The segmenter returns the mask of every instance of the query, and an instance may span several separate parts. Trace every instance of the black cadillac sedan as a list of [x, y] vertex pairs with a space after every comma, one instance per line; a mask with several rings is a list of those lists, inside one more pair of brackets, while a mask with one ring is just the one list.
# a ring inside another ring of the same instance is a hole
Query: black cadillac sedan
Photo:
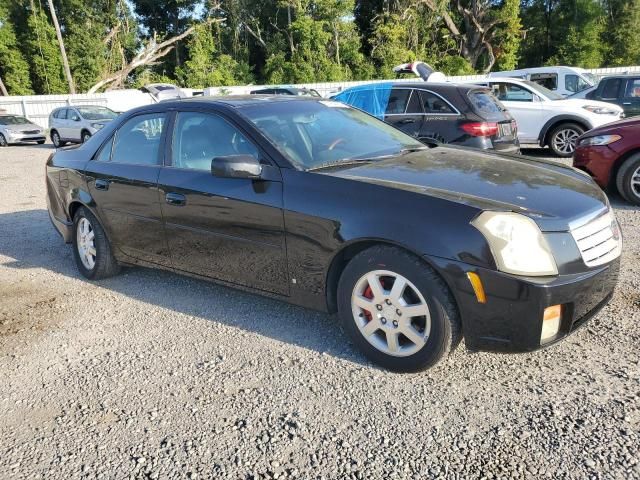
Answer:
[[327, 312], [337, 312], [354, 342], [369, 358], [392, 370], [414, 371], [430, 367], [464, 339], [469, 350], [530, 351], [560, 340], [585, 322], [610, 300], [617, 278], [621, 245], [619, 228], [605, 195], [587, 176], [571, 168], [534, 160], [450, 147], [427, 148], [413, 138], [359, 110], [337, 102], [310, 98], [245, 96], [174, 101], [139, 108], [125, 113], [77, 148], [59, 150], [48, 159], [46, 177], [50, 218], [67, 243], [71, 243], [80, 274], [95, 280], [116, 274], [121, 265], [147, 265], [208, 279]]

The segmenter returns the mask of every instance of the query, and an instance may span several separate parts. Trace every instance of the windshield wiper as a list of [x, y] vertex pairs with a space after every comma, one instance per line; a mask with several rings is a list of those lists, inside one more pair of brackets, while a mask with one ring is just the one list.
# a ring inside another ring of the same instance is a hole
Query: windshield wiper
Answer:
[[371, 162], [371, 159], [344, 159], [340, 160], [334, 161], [324, 163], [307, 169], [307, 171], [314, 171], [322, 169], [335, 167], [338, 166], [346, 166]]

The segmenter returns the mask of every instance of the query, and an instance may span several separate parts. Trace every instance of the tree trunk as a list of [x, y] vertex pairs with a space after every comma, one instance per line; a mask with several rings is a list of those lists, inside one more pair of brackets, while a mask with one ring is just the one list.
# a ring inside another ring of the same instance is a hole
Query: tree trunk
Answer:
[[0, 94], [3, 96], [8, 96], [8, 92], [1, 77], [0, 78]]
[[48, 0], [48, 4], [56, 32], [57, 37], [61, 53], [65, 75], [68, 83], [69, 89], [69, 93], [75, 94], [75, 88], [72, 76], [70, 70], [67, 56], [58, 20], [52, 0]]

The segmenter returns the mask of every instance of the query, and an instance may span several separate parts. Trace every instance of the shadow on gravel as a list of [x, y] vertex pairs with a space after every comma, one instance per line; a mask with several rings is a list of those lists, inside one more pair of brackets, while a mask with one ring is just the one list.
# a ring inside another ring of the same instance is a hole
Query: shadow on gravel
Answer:
[[[164, 271], [137, 267], [123, 269], [118, 276], [98, 282], [89, 282], [77, 272], [70, 247], [64, 243], [51, 224], [46, 210], [39, 209], [0, 214], [0, 254], [12, 259], [0, 263], [0, 267], [15, 269], [43, 268], [68, 277], [94, 284], [144, 302], [183, 314], [197, 317], [254, 332], [281, 341], [362, 364], [372, 365], [351, 346], [347, 337], [342, 334], [335, 316], [295, 306], [276, 300]], [[3, 288], [0, 284], [0, 299]]]

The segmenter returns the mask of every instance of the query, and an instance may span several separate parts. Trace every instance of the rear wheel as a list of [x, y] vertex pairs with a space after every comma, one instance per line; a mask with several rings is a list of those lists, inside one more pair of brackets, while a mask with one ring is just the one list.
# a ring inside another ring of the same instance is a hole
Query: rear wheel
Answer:
[[52, 130], [54, 131], [51, 131], [51, 139], [53, 144], [55, 148], [59, 148], [64, 146], [67, 143], [62, 141], [59, 134], [56, 130]]
[[636, 205], [640, 205], [640, 153], [628, 158], [622, 165], [618, 171], [616, 178], [616, 186], [618, 191], [625, 200]]
[[578, 137], [584, 133], [584, 129], [579, 125], [572, 123], [564, 123], [553, 129], [549, 137], [548, 144], [554, 153], [560, 157], [571, 157], [576, 149], [576, 144]]
[[4, 147], [8, 146], [8, 143], [6, 139], [3, 134], [0, 133], [0, 147]]
[[108, 240], [102, 227], [96, 218], [87, 208], [80, 207], [74, 217], [74, 231], [73, 240], [74, 256], [78, 269], [83, 276], [92, 280], [97, 280], [109, 277], [118, 273], [119, 267], [112, 253], [112, 249]]
[[418, 258], [398, 248], [387, 246], [377, 246], [366, 250], [354, 257], [346, 267], [340, 279], [338, 289], [338, 311], [345, 329], [359, 349], [373, 361], [390, 370], [408, 372], [424, 370], [434, 365], [445, 355], [454, 350], [460, 339], [459, 316], [449, 289], [435, 271]]

